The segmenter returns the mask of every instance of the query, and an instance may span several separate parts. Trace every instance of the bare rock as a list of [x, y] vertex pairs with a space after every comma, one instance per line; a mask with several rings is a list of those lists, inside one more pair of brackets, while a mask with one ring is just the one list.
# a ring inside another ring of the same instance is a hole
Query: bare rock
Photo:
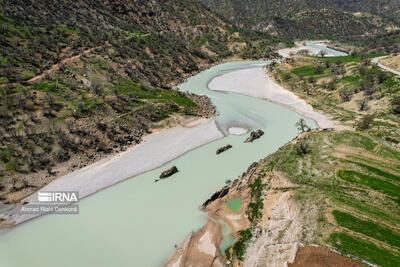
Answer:
[[178, 170], [176, 166], [174, 166], [169, 169], [161, 173], [160, 178], [161, 179], [167, 178], [178, 172]]
[[232, 148], [232, 145], [228, 144], [224, 146], [217, 149], [216, 153], [217, 155], [223, 152], [224, 152], [229, 149]]
[[216, 200], [223, 197], [228, 194], [229, 190], [230, 190], [230, 186], [228, 185], [226, 186], [225, 186], [221, 189], [213, 194], [209, 199], [202, 204], [201, 209], [205, 209], [207, 205]]
[[252, 142], [257, 139], [259, 139], [263, 134], [264, 136], [264, 132], [261, 130], [255, 130], [257, 131], [252, 131], [250, 135], [244, 142], [247, 143]]

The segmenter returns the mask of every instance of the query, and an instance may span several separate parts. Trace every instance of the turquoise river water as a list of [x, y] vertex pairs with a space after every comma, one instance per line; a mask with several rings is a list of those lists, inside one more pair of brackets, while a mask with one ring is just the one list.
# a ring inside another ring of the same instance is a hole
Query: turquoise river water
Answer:
[[[294, 125], [302, 116], [286, 108], [267, 101], [238, 94], [212, 91], [207, 89], [207, 83], [214, 77], [236, 69], [257, 67], [267, 62], [232, 62], [213, 67], [196, 75], [180, 86], [181, 90], [209, 96], [218, 110], [217, 123], [225, 137], [187, 153], [161, 167], [138, 176], [101, 191], [80, 201], [80, 215], [47, 215], [0, 232], [0, 267], [32, 267], [63, 266], [70, 267], [105, 266], [133, 266], [144, 267], [161, 266], [175, 250], [174, 245], [182, 242], [189, 233], [198, 229], [206, 223], [207, 216], [197, 208], [219, 188], [225, 185], [227, 179], [233, 180], [244, 172], [251, 163], [265, 157], [296, 136], [298, 132]], [[242, 143], [248, 134], [240, 136], [230, 135], [227, 129], [232, 126], [240, 126], [252, 129], [262, 129], [266, 134], [253, 143]], [[156, 183], [154, 181], [162, 171], [174, 165], [181, 171], [170, 178]], [[215, 150], [225, 144], [232, 144], [233, 148], [217, 156]], [[314, 122], [306, 119], [309, 125], [315, 126]]]

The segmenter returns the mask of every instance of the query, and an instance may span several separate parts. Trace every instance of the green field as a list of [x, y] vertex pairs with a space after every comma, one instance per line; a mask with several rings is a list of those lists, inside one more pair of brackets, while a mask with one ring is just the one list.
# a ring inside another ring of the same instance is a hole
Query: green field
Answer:
[[362, 234], [396, 247], [400, 248], [400, 232], [370, 221], [363, 220], [352, 215], [348, 213], [343, 212], [335, 210], [331, 213], [334, 215], [335, 219], [339, 225], [348, 229], [355, 232]]
[[391, 252], [388, 250], [380, 247], [370, 242], [350, 235], [345, 233], [334, 233], [330, 235], [328, 242], [334, 246], [337, 249], [366, 260], [377, 264], [383, 266], [387, 267], [400, 266], [400, 254], [395, 252]]

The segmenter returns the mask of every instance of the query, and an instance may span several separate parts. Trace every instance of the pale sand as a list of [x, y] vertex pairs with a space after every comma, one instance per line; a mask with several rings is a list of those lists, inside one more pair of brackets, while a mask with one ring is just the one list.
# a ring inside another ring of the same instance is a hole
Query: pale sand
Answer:
[[233, 92], [255, 97], [265, 99], [289, 108], [299, 113], [308, 118], [312, 119], [322, 128], [334, 128], [335, 124], [324, 115], [316, 111], [314, 111], [312, 107], [303, 100], [291, 92], [282, 87], [274, 81], [266, 74], [266, 70], [262, 67], [259, 68], [243, 69], [227, 73], [212, 79], [208, 85], [210, 90]]
[[212, 233], [206, 231], [200, 239], [197, 247], [199, 251], [202, 251], [200, 252], [213, 256], [217, 255], [216, 254], [216, 248], [212, 241]]
[[242, 135], [247, 133], [248, 131], [248, 129], [239, 127], [230, 127], [228, 130], [229, 133], [233, 135]]
[[[290, 48], [286, 48], [278, 50], [278, 54], [283, 57], [286, 58], [286, 57], [290, 57], [292, 53], [295, 55], [296, 55], [298, 51], [303, 50], [307, 50], [310, 52], [307, 54], [314, 56], [319, 56], [320, 50], [320, 49], [304, 46], [303, 42], [296, 42], [296, 47]], [[324, 56], [329, 57], [335, 56], [334, 54], [328, 53]], [[322, 43], [319, 44], [324, 46], [326, 46]]]
[[[216, 125], [215, 119], [207, 119], [201, 118], [185, 126], [178, 126], [153, 134], [148, 135], [144, 138], [143, 142], [120, 154], [108, 159], [104, 159], [86, 167], [63, 176], [53, 181], [39, 191], [79, 191], [79, 198], [83, 198], [100, 190], [108, 187], [127, 179], [158, 167], [170, 161], [187, 152], [207, 143], [223, 137], [223, 135], [218, 129]], [[38, 216], [36, 215], [22, 215], [17, 213], [18, 208], [8, 212], [12, 217], [5, 216], [6, 219], [12, 219], [17, 224]], [[33, 204], [37, 203], [37, 192], [23, 200]]]
[[180, 267], [182, 256], [183, 255], [179, 256], [179, 257], [176, 262], [172, 263], [169, 265], [167, 266], [170, 267]]
[[387, 56], [383, 56], [381, 57], [377, 57], [372, 59], [371, 61], [372, 63], [376, 63], [379, 67], [394, 74], [399, 75], [400, 75], [400, 72], [390, 68], [378, 62], [381, 61], [379, 60], [389, 57]]

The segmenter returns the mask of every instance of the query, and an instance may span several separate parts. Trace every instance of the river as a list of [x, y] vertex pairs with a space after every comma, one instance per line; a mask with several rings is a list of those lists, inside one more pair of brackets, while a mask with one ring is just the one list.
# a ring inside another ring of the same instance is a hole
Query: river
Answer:
[[[293, 111], [270, 102], [256, 98], [233, 93], [208, 90], [207, 85], [211, 79], [225, 73], [244, 68], [257, 68], [268, 62], [232, 62], [215, 66], [192, 77], [179, 86], [180, 90], [209, 96], [218, 111], [217, 124], [225, 137], [191, 151], [168, 163], [161, 167], [128, 180], [90, 196], [80, 201], [80, 215], [47, 215], [0, 232], [0, 267], [51, 266], [98, 266], [138, 266], [149, 267], [162, 265], [174, 251], [174, 245], [179, 244], [192, 231], [199, 229], [207, 221], [207, 215], [197, 209], [211, 194], [224, 185], [226, 180], [232, 180], [241, 175], [251, 163], [265, 157], [295, 137], [299, 133], [294, 124], [303, 116]], [[264, 136], [253, 143], [242, 143], [248, 135], [229, 135], [229, 128], [234, 126], [252, 130], [261, 129], [265, 132]], [[174, 165], [178, 166], [179, 172], [171, 177], [156, 183], [154, 181], [162, 171]], [[231, 144], [233, 148], [217, 156], [216, 149], [226, 144]], [[310, 126], [317, 126], [313, 121], [305, 119]]]

